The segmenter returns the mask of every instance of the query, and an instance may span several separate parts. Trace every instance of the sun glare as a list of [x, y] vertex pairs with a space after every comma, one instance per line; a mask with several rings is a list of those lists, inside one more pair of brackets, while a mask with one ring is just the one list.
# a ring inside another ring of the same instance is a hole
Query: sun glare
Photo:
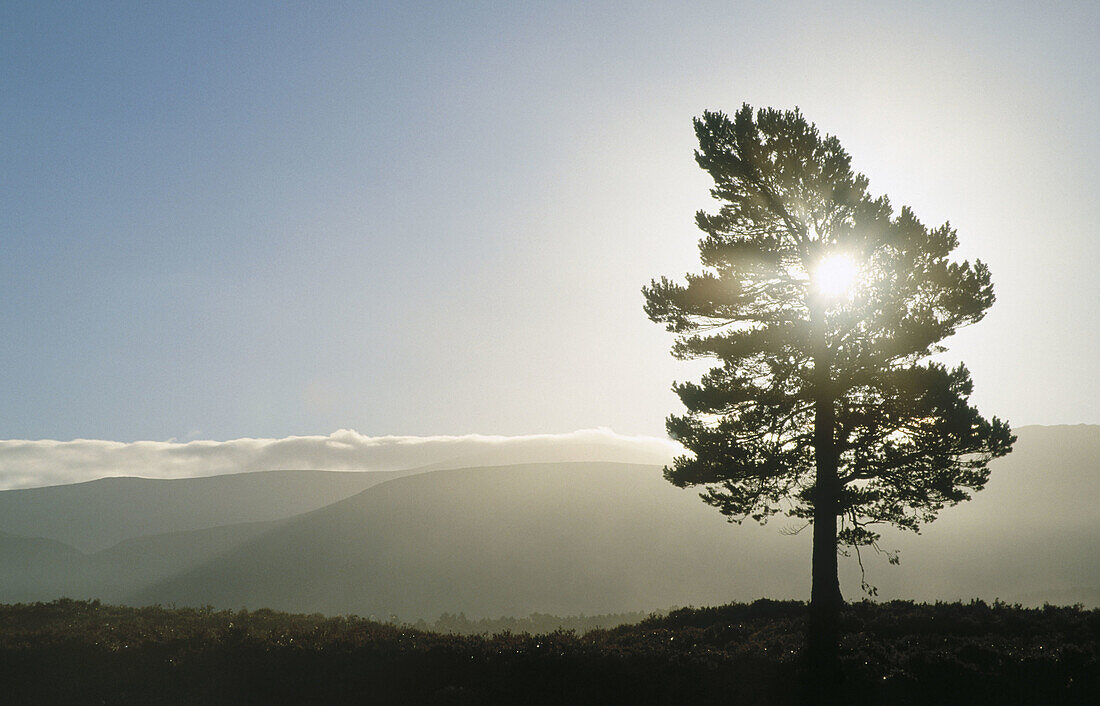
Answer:
[[821, 261], [813, 274], [813, 283], [818, 292], [826, 298], [839, 298], [849, 294], [859, 272], [859, 268], [855, 261], [845, 255], [832, 255]]

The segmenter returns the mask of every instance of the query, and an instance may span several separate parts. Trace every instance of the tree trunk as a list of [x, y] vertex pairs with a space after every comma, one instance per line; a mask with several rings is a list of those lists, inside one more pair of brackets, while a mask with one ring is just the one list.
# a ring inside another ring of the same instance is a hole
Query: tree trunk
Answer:
[[838, 645], [839, 641], [839, 617], [843, 602], [839, 586], [837, 551], [837, 466], [835, 453], [827, 453], [834, 448], [831, 433], [826, 453], [818, 454], [816, 483], [817, 491], [814, 509], [812, 562], [812, 582], [807, 641], [806, 645], [811, 703], [832, 703], [839, 687]]
[[806, 703], [832, 703], [839, 691], [839, 664], [838, 659], [839, 619], [843, 601], [839, 586], [837, 550], [837, 523], [840, 489], [835, 431], [836, 420], [835, 401], [830, 379], [831, 375], [822, 339], [815, 360], [815, 402], [814, 444], [816, 469], [813, 523], [812, 582], [806, 652], [808, 672]]

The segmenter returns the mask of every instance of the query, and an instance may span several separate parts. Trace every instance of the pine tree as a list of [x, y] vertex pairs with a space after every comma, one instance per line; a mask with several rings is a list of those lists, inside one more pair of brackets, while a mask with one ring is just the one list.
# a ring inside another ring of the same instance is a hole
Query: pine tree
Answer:
[[823, 135], [797, 111], [752, 110], [747, 104], [732, 119], [720, 112], [707, 112], [693, 122], [699, 143], [695, 160], [715, 181], [711, 193], [721, 204], [716, 213], [697, 213], [702, 271], [679, 284], [662, 277], [643, 289], [647, 316], [677, 334], [672, 353], [679, 359], [714, 358], [719, 363], [698, 381], [673, 385], [688, 412], [667, 418], [668, 433], [690, 451], [664, 470], [667, 479], [678, 486], [704, 486], [703, 499], [735, 522], [749, 517], [760, 522], [777, 513], [806, 520], [813, 528], [812, 581], [807, 655], [814, 670], [834, 670], [842, 599], [838, 578], [838, 550], [877, 545], [879, 525], [892, 525], [915, 532], [945, 507], [963, 501], [986, 484], [989, 460], [1009, 452], [1014, 439], [1007, 424], [995, 418], [988, 422], [967, 402], [973, 386], [964, 365], [950, 369], [929, 359], [959, 327], [979, 321], [994, 301], [989, 271], [983, 263], [950, 260], [958, 238], [950, 225], [926, 228], [907, 207], [895, 213], [886, 197], [870, 198], [867, 178], [852, 171], [851, 159], [834, 136]]

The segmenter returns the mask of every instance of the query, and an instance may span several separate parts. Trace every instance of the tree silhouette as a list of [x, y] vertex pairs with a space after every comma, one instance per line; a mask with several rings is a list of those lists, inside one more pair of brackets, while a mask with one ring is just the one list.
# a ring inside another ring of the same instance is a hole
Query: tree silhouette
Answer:
[[722, 203], [716, 213], [698, 212], [695, 223], [706, 234], [698, 243], [704, 272], [688, 275], [683, 285], [662, 277], [643, 289], [647, 315], [677, 335], [672, 352], [679, 359], [713, 358], [720, 362], [698, 381], [673, 384], [688, 413], [667, 418], [668, 433], [690, 451], [664, 470], [666, 478], [678, 486], [705, 485], [703, 498], [735, 522], [749, 517], [761, 522], [777, 512], [807, 520], [813, 527], [812, 583], [807, 653], [812, 674], [834, 675], [841, 605], [836, 555], [846, 547], [877, 546], [876, 525], [892, 525], [915, 531], [944, 507], [967, 499], [987, 482], [989, 461], [1010, 452], [1014, 439], [1007, 424], [995, 418], [988, 422], [967, 402], [973, 386], [965, 366], [950, 369], [928, 360], [959, 327], [979, 321], [995, 300], [986, 265], [948, 260], [958, 241], [950, 225], [927, 229], [907, 207], [895, 214], [887, 198], [870, 198], [865, 177], [852, 171], [850, 158], [834, 136], [823, 135], [798, 112], [744, 107], [731, 119], [721, 112], [707, 112], [693, 122], [699, 143], [695, 161], [714, 179], [711, 194]]

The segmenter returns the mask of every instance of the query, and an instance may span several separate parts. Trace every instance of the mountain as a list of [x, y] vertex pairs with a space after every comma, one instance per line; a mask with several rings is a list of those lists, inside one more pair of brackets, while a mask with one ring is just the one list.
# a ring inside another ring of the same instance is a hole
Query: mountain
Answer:
[[[809, 532], [787, 537], [791, 523], [730, 525], [694, 495], [665, 483], [658, 467], [589, 463], [532, 465], [437, 471], [393, 480], [335, 504], [291, 520], [220, 557], [133, 595], [133, 602], [165, 602], [418, 617], [461, 611], [476, 616], [645, 610], [672, 605], [717, 603], [758, 597], [803, 598], [808, 597]], [[1016, 452], [994, 462], [989, 486], [970, 502], [946, 510], [920, 534], [885, 532], [881, 547], [900, 550], [901, 566], [890, 566], [872, 551], [862, 552], [869, 582], [878, 586], [880, 598], [948, 599], [1037, 597], [1100, 584], [1100, 558], [1094, 550], [1098, 518], [1100, 436], [1096, 426], [1021, 428]], [[859, 599], [860, 572], [855, 560], [844, 560], [843, 583], [848, 599]]]
[[739, 567], [772, 563], [770, 569], [739, 578], [740, 585], [756, 595], [787, 596], [798, 594], [800, 542], [756, 532], [760, 541], [738, 544], [724, 519], [689, 493], [675, 488], [662, 479], [660, 467], [602, 463], [565, 463], [433, 471], [395, 480], [288, 522], [205, 565], [138, 593], [130, 601], [260, 607], [294, 611], [435, 617], [444, 612], [464, 612], [469, 616], [591, 613], [650, 608], [686, 601], [710, 604], [727, 598]]
[[1094, 601], [1100, 581], [1100, 553], [1095, 550], [1100, 531], [1100, 428], [1094, 424], [1020, 428], [1013, 452], [991, 464], [990, 481], [970, 501], [942, 511], [939, 519], [925, 528], [920, 535], [896, 532], [884, 533], [883, 548], [900, 548], [901, 568], [877, 567], [873, 575], [882, 595], [899, 595], [927, 600], [943, 599], [996, 598], [1033, 604], [1065, 602], [1068, 597], [1077, 596], [1069, 602], [1089, 602], [1090, 588]]
[[134, 592], [203, 564], [275, 528], [282, 520], [264, 522], [244, 523], [133, 538], [92, 554], [86, 554], [73, 547], [50, 539], [0, 534], [0, 603], [32, 602], [62, 597], [81, 599], [100, 599], [109, 603], [122, 603]]
[[[137, 604], [207, 605], [434, 619], [444, 612], [484, 618], [502, 615], [604, 613], [766, 598], [807, 598], [809, 586], [810, 536], [791, 521], [730, 525], [691, 490], [680, 490], [663, 480], [659, 465], [594, 462], [529, 464], [431, 471], [396, 477], [297, 516], [133, 537], [89, 556], [53, 540], [0, 536], [0, 601], [51, 599], [63, 595]], [[993, 463], [989, 485], [969, 502], [947, 509], [920, 534], [885, 532], [880, 547], [900, 550], [901, 566], [891, 566], [871, 549], [862, 553], [868, 581], [879, 588], [879, 598], [1008, 600], [1033, 604], [1070, 601], [1100, 606], [1100, 555], [1094, 549], [1100, 515], [1094, 499], [1100, 495], [1100, 426], [1022, 427], [1015, 452]], [[219, 516], [239, 520], [252, 505], [235, 493], [265, 488], [289, 508], [288, 492], [309, 490], [294, 482], [272, 489], [274, 479], [303, 476], [257, 474], [252, 486], [235, 477], [192, 479], [189, 501], [221, 508]], [[842, 560], [842, 586], [849, 601], [860, 599], [860, 570], [854, 558]], [[126, 502], [105, 493], [99, 511], [127, 514]], [[114, 525], [136, 527], [134, 519], [120, 516]], [[328, 475], [305, 475], [321, 484]]]
[[[330, 437], [294, 437], [277, 442], [282, 451], [265, 450], [264, 464], [289, 456], [311, 464], [324, 462], [336, 450], [358, 449], [373, 463], [396, 470], [369, 471], [277, 470], [170, 479], [113, 476], [79, 483], [0, 491], [0, 531], [21, 536], [50, 538], [91, 553], [132, 537], [206, 528], [226, 524], [277, 520], [320, 508], [386, 480], [427, 470], [540, 462], [600, 461], [659, 464], [670, 461], [676, 445], [664, 439], [622, 436], [601, 428], [560, 435], [532, 435], [521, 437], [391, 437], [372, 439], [348, 432]], [[238, 459], [243, 466], [257, 463], [254, 450], [228, 442], [221, 444], [185, 444], [190, 455], [176, 461], [186, 468], [198, 453]], [[79, 458], [89, 452], [72, 449], [65, 452]], [[58, 454], [58, 444], [50, 445], [51, 453]], [[59, 445], [67, 448], [78, 441]], [[354, 455], [341, 461], [355, 461]]]
[[360, 492], [376, 484], [401, 476], [404, 472], [344, 472], [284, 470], [181, 479], [152, 479], [129, 477], [112, 477], [76, 484], [0, 491], [0, 533], [53, 539], [86, 552], [95, 552], [132, 537], [201, 529], [234, 523], [271, 521], [311, 511]]
[[244, 523], [133, 538], [86, 557], [78, 588], [74, 592], [79, 598], [98, 598], [111, 603], [124, 602], [133, 592], [206, 563], [272, 530], [286, 520], [275, 520], [264, 522]]
[[88, 557], [76, 549], [54, 540], [37, 537], [24, 537], [0, 533], [0, 602], [9, 603], [29, 602], [68, 595], [81, 588], [89, 567]]

